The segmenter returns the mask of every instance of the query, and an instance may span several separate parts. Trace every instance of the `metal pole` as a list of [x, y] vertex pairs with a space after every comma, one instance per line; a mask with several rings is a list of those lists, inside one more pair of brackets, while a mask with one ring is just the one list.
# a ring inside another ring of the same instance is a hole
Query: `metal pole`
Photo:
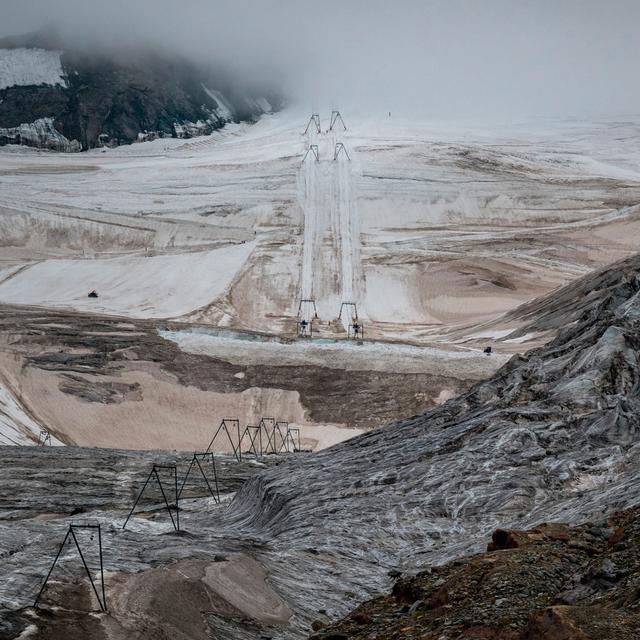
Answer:
[[34, 608], [37, 607], [38, 602], [54, 568], [70, 534], [70, 527], [57, 553], [53, 563], [39, 592], [34, 602]]
[[212, 489], [204, 471], [198, 459], [196, 458], [195, 457], [196, 463], [198, 466], [207, 486], [212, 497], [215, 499], [215, 495]]
[[187, 480], [190, 474], [193, 464], [195, 457], [195, 451], [194, 453], [194, 457], [190, 463], [188, 470], [183, 480], [183, 482], [181, 486], [179, 495], [181, 495]]
[[180, 530], [176, 527], [176, 523], [171, 512], [169, 503], [163, 488], [162, 483], [157, 472], [155, 464], [151, 473], [155, 473], [156, 478], [158, 483], [166, 505], [175, 530]]
[[218, 480], [215, 462], [215, 458], [212, 452], [211, 454], [211, 458], [213, 469], [216, 488], [216, 490], [217, 502], [220, 503]]
[[83, 555], [79, 544], [74, 531], [74, 526], [70, 525], [71, 534], [75, 543], [82, 562], [92, 587], [100, 606], [101, 611], [107, 611], [101, 600], [96, 588], [90, 571], [85, 560]]
[[98, 540], [99, 544], [100, 564], [101, 580], [102, 586], [102, 590], [104, 605], [105, 612], [107, 609], [104, 578], [103, 559], [103, 555], [101, 537], [101, 528], [98, 524]]
[[174, 468], [175, 495], [176, 497], [176, 510], [177, 528], [178, 532], [180, 530], [179, 515], [179, 496], [178, 491], [177, 468], [177, 464]]
[[146, 487], [155, 469], [155, 464], [145, 482], [142, 489], [138, 495], [131, 510], [128, 515], [121, 529], [125, 529], [126, 525], [134, 511], [136, 506]]
[[223, 420], [213, 437], [206, 450], [206, 452], [208, 452], [213, 444], [218, 434], [222, 428], [225, 422], [224, 420]]

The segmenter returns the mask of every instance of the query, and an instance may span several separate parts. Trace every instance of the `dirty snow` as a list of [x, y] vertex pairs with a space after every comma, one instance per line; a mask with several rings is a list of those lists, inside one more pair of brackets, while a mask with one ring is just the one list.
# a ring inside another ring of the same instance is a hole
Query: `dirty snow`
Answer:
[[[328, 111], [322, 112], [322, 132], [302, 135], [309, 113], [293, 108], [264, 117], [255, 125], [231, 124], [213, 134], [185, 141], [166, 139], [74, 156], [0, 150], [0, 206], [4, 211], [1, 232], [9, 238], [0, 258], [21, 259], [103, 257], [114, 251], [137, 258], [149, 246], [157, 253], [188, 253], [240, 242], [256, 242], [244, 268], [231, 283], [224, 312], [200, 311], [191, 318], [204, 324], [293, 336], [300, 298], [314, 298], [319, 312], [313, 337], [346, 337], [345, 327], [338, 323], [341, 302], [356, 302], [367, 338], [424, 344], [451, 343], [453, 333], [476, 340], [499, 339], [501, 315], [594, 269], [634, 253], [640, 224], [640, 122], [544, 122], [496, 127], [410, 121], [355, 113], [342, 113], [349, 130], [328, 132]], [[68, 306], [87, 290], [86, 277], [73, 284], [82, 291], [58, 295], [59, 285], [46, 292], [26, 277], [33, 267], [13, 279], [29, 287], [0, 289], [0, 300]], [[104, 306], [102, 296], [92, 308], [156, 318], [175, 312], [155, 286], [143, 305], [137, 292]], [[180, 305], [178, 311], [201, 309], [200, 286], [184, 278], [179, 285], [191, 287], [198, 303]], [[320, 162], [301, 161], [310, 144], [319, 145]], [[342, 141], [352, 158], [333, 160], [335, 144]], [[494, 322], [489, 333], [478, 336], [478, 327]], [[172, 268], [172, 261], [152, 263], [156, 269]], [[223, 97], [209, 89], [216, 100], [224, 107]]]
[[[36, 443], [41, 430], [41, 426], [28, 416], [9, 390], [8, 387], [0, 382], [0, 445], [32, 445]], [[52, 437], [53, 444], [60, 444]]]

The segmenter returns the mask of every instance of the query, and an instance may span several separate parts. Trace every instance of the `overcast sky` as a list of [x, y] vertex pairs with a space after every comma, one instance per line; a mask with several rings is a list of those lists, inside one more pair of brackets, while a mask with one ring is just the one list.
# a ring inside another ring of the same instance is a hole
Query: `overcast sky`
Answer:
[[233, 67], [239, 73], [261, 75], [271, 70], [283, 79], [290, 96], [304, 103], [366, 108], [372, 111], [392, 111], [429, 118], [463, 117], [468, 119], [622, 115], [640, 113], [640, 35], [640, 0], [316, 0], [11, 0], [0, 0], [0, 35], [14, 35], [52, 24], [88, 48], [99, 38], [116, 48], [129, 41], [148, 44]]

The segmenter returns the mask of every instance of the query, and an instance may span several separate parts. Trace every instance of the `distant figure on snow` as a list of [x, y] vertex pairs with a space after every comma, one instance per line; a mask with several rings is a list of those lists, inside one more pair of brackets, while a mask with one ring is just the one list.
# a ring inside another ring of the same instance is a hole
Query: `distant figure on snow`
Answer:
[[92, 290], [88, 295], [89, 298], [98, 298], [98, 295], [96, 291], [94, 290]]

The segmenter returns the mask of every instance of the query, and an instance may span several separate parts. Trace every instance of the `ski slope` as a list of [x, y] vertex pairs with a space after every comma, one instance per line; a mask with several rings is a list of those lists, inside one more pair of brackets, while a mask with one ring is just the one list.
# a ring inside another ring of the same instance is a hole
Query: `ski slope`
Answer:
[[[372, 338], [424, 344], [447, 341], [462, 329], [498, 320], [504, 313], [595, 268], [634, 252], [640, 224], [640, 129], [637, 122], [539, 123], [494, 128], [404, 121], [387, 117], [345, 112], [346, 132], [339, 125], [328, 133], [329, 117], [322, 116], [322, 132], [303, 133], [309, 113], [294, 108], [262, 118], [256, 125], [229, 125], [212, 135], [187, 141], [169, 139], [80, 154], [41, 153], [8, 147], [0, 151], [1, 267], [27, 266], [23, 274], [0, 286], [0, 301], [87, 309], [87, 300], [80, 300], [91, 280], [108, 290], [110, 268], [99, 279], [103, 259], [121, 274], [131, 266], [131, 285], [119, 284], [113, 300], [89, 307], [142, 317], [185, 315], [202, 323], [291, 336], [300, 299], [314, 298], [322, 326], [337, 321], [342, 301], [355, 302]], [[244, 243], [253, 249], [227, 265], [233, 273], [220, 275], [221, 286], [203, 284], [215, 258], [207, 252]], [[318, 144], [321, 162], [302, 159], [310, 144]], [[336, 142], [343, 142], [351, 158], [332, 159]], [[139, 257], [153, 255], [146, 271]], [[57, 278], [70, 279], [68, 285], [51, 284]], [[336, 338], [347, 332], [331, 325]], [[140, 300], [140, 289], [149, 287], [149, 295]], [[169, 290], [181, 291], [166, 302]], [[153, 281], [169, 280], [164, 288]], [[175, 267], [182, 276], [170, 276]]]
[[[314, 126], [307, 131], [305, 145], [308, 150], [313, 145], [318, 146], [319, 160], [311, 153], [307, 154], [302, 163], [299, 173], [299, 199], [303, 214], [303, 236], [301, 286], [300, 299], [314, 299], [321, 319], [330, 320], [339, 316], [342, 302], [352, 302], [360, 298], [362, 276], [360, 257], [360, 237], [357, 213], [356, 179], [359, 166], [353, 152], [346, 148], [346, 131], [325, 130], [318, 133]], [[344, 144], [349, 156], [342, 153], [335, 157], [337, 143]], [[345, 331], [350, 318], [344, 317]], [[312, 318], [304, 316], [307, 321]]]
[[[218, 381], [215, 393], [157, 372], [158, 364], [131, 364], [108, 374], [107, 389], [138, 388], [114, 404], [89, 403], [64, 391], [71, 384], [64, 375], [31, 367], [23, 349], [36, 348], [30, 341], [0, 344], [0, 374], [26, 384], [2, 389], [1, 432], [5, 442], [30, 442], [39, 426], [29, 415], [43, 415], [68, 441], [89, 445], [147, 447], [159, 433], [165, 447], [191, 447], [209, 432], [212, 418], [222, 412], [243, 416], [245, 422], [273, 413], [300, 426], [309, 446], [324, 447], [360, 432], [343, 415], [350, 408], [366, 411], [367, 389], [375, 388], [381, 397], [402, 397], [414, 413], [427, 409], [494, 371], [511, 356], [545, 340], [544, 334], [517, 334], [518, 325], [506, 313], [594, 269], [636, 252], [640, 228], [640, 121], [539, 123], [495, 128], [415, 122], [361, 113], [343, 113], [348, 130], [329, 129], [329, 117], [321, 117], [321, 131], [303, 134], [309, 113], [296, 108], [263, 117], [256, 125], [230, 124], [210, 136], [183, 140], [166, 139], [79, 154], [62, 154], [8, 146], [0, 149], [0, 304], [60, 309], [145, 319], [179, 319], [186, 331], [162, 333], [162, 339], [191, 356], [200, 354], [211, 368], [199, 382]], [[353, 308], [341, 312], [341, 302], [354, 302], [365, 329], [365, 343], [345, 342]], [[302, 316], [314, 322], [314, 339], [309, 345], [294, 341], [301, 299], [315, 301], [302, 307]], [[325, 416], [323, 392], [305, 373], [311, 369], [321, 379], [339, 386]], [[304, 156], [310, 144], [318, 144], [320, 162]], [[55, 335], [45, 352], [66, 349]], [[350, 157], [333, 155], [338, 142], [343, 143]], [[481, 352], [488, 343], [494, 349], [491, 358]], [[71, 387], [97, 383], [74, 379]], [[183, 421], [189, 427], [180, 433], [173, 427]]]
[[0, 90], [14, 86], [37, 85], [48, 85], [53, 86], [58, 85], [67, 86], [60, 58], [62, 52], [33, 48], [16, 48], [14, 49], [0, 49]]
[[[0, 303], [67, 308], [79, 311], [120, 315], [138, 318], [170, 318], [179, 317], [211, 303], [224, 293], [251, 253], [255, 243], [246, 243], [204, 252], [193, 252], [151, 257], [127, 256], [87, 260], [75, 259], [58, 259], [46, 260], [32, 265], [0, 283]], [[98, 298], [88, 298], [90, 291], [96, 291]]]

